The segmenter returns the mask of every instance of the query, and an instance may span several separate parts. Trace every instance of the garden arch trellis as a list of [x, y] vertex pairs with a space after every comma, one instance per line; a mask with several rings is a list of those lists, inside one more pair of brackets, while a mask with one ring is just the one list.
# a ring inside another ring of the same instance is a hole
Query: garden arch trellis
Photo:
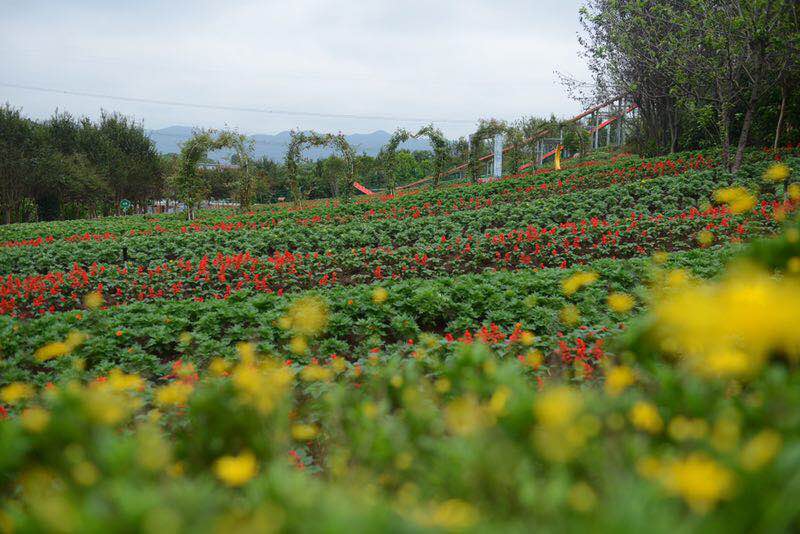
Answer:
[[234, 151], [239, 169], [239, 180], [237, 186], [237, 197], [241, 209], [246, 210], [250, 208], [255, 190], [255, 178], [250, 155], [253, 143], [245, 136], [231, 131], [199, 130], [183, 145], [177, 162], [177, 172], [171, 178], [171, 184], [179, 200], [187, 206], [187, 218], [193, 221], [196, 207], [207, 197], [209, 189], [207, 184], [200, 179], [198, 166], [200, 162], [207, 157], [209, 152], [224, 149], [230, 149]]
[[505, 134], [509, 131], [509, 127], [505, 122], [494, 119], [482, 119], [479, 123], [477, 130], [469, 137], [469, 150], [468, 169], [471, 182], [477, 182], [480, 176], [479, 171], [480, 164], [479, 161], [479, 155], [480, 143], [485, 140], [494, 138], [497, 135]]
[[325, 146], [333, 146], [340, 154], [345, 163], [346, 169], [345, 179], [348, 183], [338, 189], [346, 198], [350, 195], [349, 187], [355, 180], [355, 153], [343, 134], [322, 134], [315, 132], [292, 131], [290, 142], [288, 146], [285, 161], [291, 193], [294, 201], [299, 204], [302, 199], [298, 178], [299, 164], [302, 152], [305, 148]]
[[438, 185], [440, 175], [443, 171], [449, 156], [449, 144], [441, 131], [431, 124], [421, 128], [415, 135], [402, 128], [396, 130], [381, 150], [379, 155], [379, 159], [386, 175], [389, 193], [395, 193], [395, 156], [398, 146], [408, 140], [427, 136], [434, 153], [434, 186]]

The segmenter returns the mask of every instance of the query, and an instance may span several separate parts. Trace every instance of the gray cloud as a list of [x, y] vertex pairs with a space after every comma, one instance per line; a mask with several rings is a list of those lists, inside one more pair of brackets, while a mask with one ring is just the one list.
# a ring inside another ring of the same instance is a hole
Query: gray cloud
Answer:
[[[0, 25], [0, 82], [119, 96], [240, 107], [308, 111], [325, 113], [476, 120], [480, 117], [514, 118], [525, 115], [567, 115], [578, 109], [556, 82], [555, 69], [586, 76], [577, 41], [579, 0], [409, 0], [339, 1], [305, 0], [216, 2], [204, 1], [11, 1], [6, 5]], [[237, 128], [246, 133], [270, 133], [293, 128], [363, 132], [396, 127], [394, 121], [284, 116], [128, 102], [0, 87], [0, 100], [22, 108], [26, 114], [39, 118], [48, 117], [56, 107], [80, 115], [97, 116], [100, 109], [115, 110], [140, 118], [149, 129], [173, 124]], [[449, 136], [462, 135], [473, 129], [469, 124], [440, 124]]]

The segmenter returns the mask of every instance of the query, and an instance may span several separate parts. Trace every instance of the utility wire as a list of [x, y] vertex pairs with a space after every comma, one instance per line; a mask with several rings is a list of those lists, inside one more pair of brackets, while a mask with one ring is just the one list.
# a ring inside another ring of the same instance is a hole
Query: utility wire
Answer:
[[342, 114], [296, 111], [289, 110], [243, 107], [206, 104], [132, 97], [49, 88], [0, 82], [0, 87], [3, 87], [48, 93], [113, 100], [119, 101], [207, 109], [242, 112], [258, 113], [276, 115], [342, 119], [369, 120], [378, 120], [400, 122], [423, 123], [476, 124], [476, 120], [462, 119], [440, 119], [376, 115]]

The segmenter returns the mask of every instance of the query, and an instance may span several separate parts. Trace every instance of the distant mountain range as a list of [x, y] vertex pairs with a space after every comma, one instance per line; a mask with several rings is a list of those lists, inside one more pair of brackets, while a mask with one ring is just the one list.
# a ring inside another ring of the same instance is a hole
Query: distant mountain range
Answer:
[[[146, 130], [147, 135], [153, 140], [159, 152], [164, 153], [179, 153], [180, 145], [192, 137], [193, 128], [182, 126], [171, 126], [166, 128], [155, 130]], [[274, 135], [264, 134], [258, 134], [250, 136], [254, 141], [254, 153], [256, 158], [266, 156], [275, 161], [283, 161], [290, 138], [290, 131], [285, 131]], [[374, 157], [383, 145], [390, 139], [391, 134], [385, 131], [380, 130], [367, 134], [351, 134], [345, 136], [358, 155], [366, 153]], [[310, 148], [304, 151], [303, 155], [313, 160], [325, 158], [334, 152], [329, 146], [320, 148]], [[409, 150], [431, 150], [427, 139], [413, 139], [400, 146]], [[221, 151], [210, 155], [211, 159], [222, 159], [230, 155], [225, 152]]]

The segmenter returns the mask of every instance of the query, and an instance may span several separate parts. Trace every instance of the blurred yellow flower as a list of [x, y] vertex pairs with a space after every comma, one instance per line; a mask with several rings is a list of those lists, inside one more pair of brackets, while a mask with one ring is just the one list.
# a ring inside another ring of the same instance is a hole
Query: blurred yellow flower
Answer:
[[609, 396], [616, 397], [635, 382], [635, 376], [633, 370], [627, 366], [616, 366], [609, 369], [606, 373], [606, 380], [604, 386], [605, 391]]
[[564, 324], [568, 326], [572, 326], [578, 323], [580, 319], [580, 313], [578, 309], [575, 305], [570, 304], [563, 307], [560, 311], [559, 315], [560, 321]]
[[308, 343], [305, 337], [301, 336], [294, 336], [289, 343], [289, 347], [292, 353], [297, 355], [301, 355], [306, 353], [308, 349]]
[[671, 462], [667, 465], [662, 479], [662, 483], [668, 491], [683, 498], [692, 510], [696, 513], [703, 514], [711, 510], [720, 500], [728, 498], [732, 495], [734, 488], [734, 478], [732, 473], [712, 459], [700, 453], [693, 453], [684, 459]]
[[635, 304], [634, 298], [630, 295], [618, 292], [616, 292], [609, 294], [607, 301], [608, 307], [613, 311], [619, 313], [626, 313], [630, 311]]
[[671, 419], [668, 426], [668, 432], [671, 438], [680, 442], [690, 440], [699, 440], [704, 438], [708, 432], [708, 423], [703, 419], [691, 419], [680, 415]]
[[538, 395], [534, 407], [534, 413], [540, 424], [547, 426], [555, 427], [567, 425], [573, 421], [581, 411], [583, 406], [583, 399], [579, 392], [573, 388], [568, 386], [557, 386], [547, 389]]
[[39, 361], [45, 361], [68, 354], [72, 350], [65, 342], [52, 342], [36, 350], [33, 356]]
[[292, 329], [299, 334], [306, 336], [313, 336], [320, 332], [326, 327], [328, 319], [328, 309], [326, 303], [320, 298], [316, 296], [309, 296], [300, 298], [292, 303], [287, 314]]
[[381, 304], [387, 301], [389, 295], [387, 290], [382, 287], [376, 287], [372, 292], [372, 301], [376, 304]]
[[522, 345], [526, 346], [530, 346], [534, 344], [536, 340], [536, 336], [532, 333], [528, 331], [523, 331], [519, 338]]
[[193, 385], [182, 381], [175, 381], [156, 390], [155, 397], [155, 402], [160, 406], [184, 406], [187, 402], [193, 390]]
[[714, 239], [714, 234], [708, 230], [704, 230], [699, 232], [697, 238], [698, 242], [703, 246], [710, 246]]
[[571, 508], [580, 513], [587, 513], [593, 510], [597, 503], [597, 497], [593, 489], [586, 483], [581, 481], [573, 485], [570, 489], [568, 497], [568, 503]]
[[791, 170], [789, 166], [783, 163], [776, 163], [769, 167], [765, 172], [763, 176], [764, 179], [770, 181], [777, 182], [786, 180], [790, 175]]
[[596, 281], [600, 276], [594, 272], [579, 272], [562, 281], [562, 291], [566, 296], [570, 296], [582, 288]]
[[477, 400], [474, 396], [469, 395], [460, 397], [449, 403], [446, 407], [444, 416], [445, 424], [449, 432], [456, 435], [463, 436], [471, 435], [491, 425], [493, 420], [487, 410], [479, 404]]
[[306, 381], [330, 381], [333, 377], [333, 371], [329, 368], [314, 364], [304, 367], [300, 374], [301, 378]]
[[800, 184], [796, 183], [791, 183], [787, 188], [787, 196], [792, 200], [800, 200]]
[[632, 423], [637, 429], [645, 431], [652, 434], [658, 434], [663, 428], [663, 421], [655, 405], [644, 401], [637, 401], [631, 409], [629, 413], [629, 417]]
[[417, 514], [417, 521], [424, 526], [434, 528], [439, 528], [447, 530], [462, 530], [467, 529], [475, 525], [479, 519], [478, 511], [469, 503], [458, 499], [451, 499], [441, 503], [432, 505], [429, 510], [423, 513]]
[[46, 428], [50, 420], [50, 413], [46, 410], [40, 407], [32, 407], [23, 411], [21, 415], [21, 423], [24, 429], [33, 433], [40, 433]]
[[0, 398], [4, 403], [13, 405], [23, 400], [26, 400], [32, 397], [35, 393], [34, 388], [28, 384], [20, 382], [14, 382], [0, 389]]
[[733, 214], [740, 214], [752, 210], [756, 203], [756, 199], [754, 195], [746, 189], [742, 187], [730, 187], [718, 190], [714, 193], [714, 197], [717, 202], [725, 203]]
[[258, 471], [258, 466], [256, 458], [251, 452], [244, 452], [235, 456], [224, 456], [218, 459], [214, 465], [214, 471], [217, 477], [225, 484], [232, 487], [239, 487], [245, 484], [257, 475]]
[[103, 303], [103, 298], [101, 294], [95, 291], [96, 292], [91, 292], [85, 295], [84, 300], [84, 304], [87, 308], [92, 309], [97, 309], [101, 307]]
[[307, 441], [313, 439], [318, 434], [318, 430], [315, 425], [307, 424], [296, 424], [291, 427], [291, 434], [293, 439], [297, 441]]
[[762, 468], [772, 461], [781, 449], [783, 441], [781, 435], [773, 430], [764, 430], [747, 442], [743, 447], [740, 454], [740, 462], [743, 468], [748, 471], [756, 471]]

